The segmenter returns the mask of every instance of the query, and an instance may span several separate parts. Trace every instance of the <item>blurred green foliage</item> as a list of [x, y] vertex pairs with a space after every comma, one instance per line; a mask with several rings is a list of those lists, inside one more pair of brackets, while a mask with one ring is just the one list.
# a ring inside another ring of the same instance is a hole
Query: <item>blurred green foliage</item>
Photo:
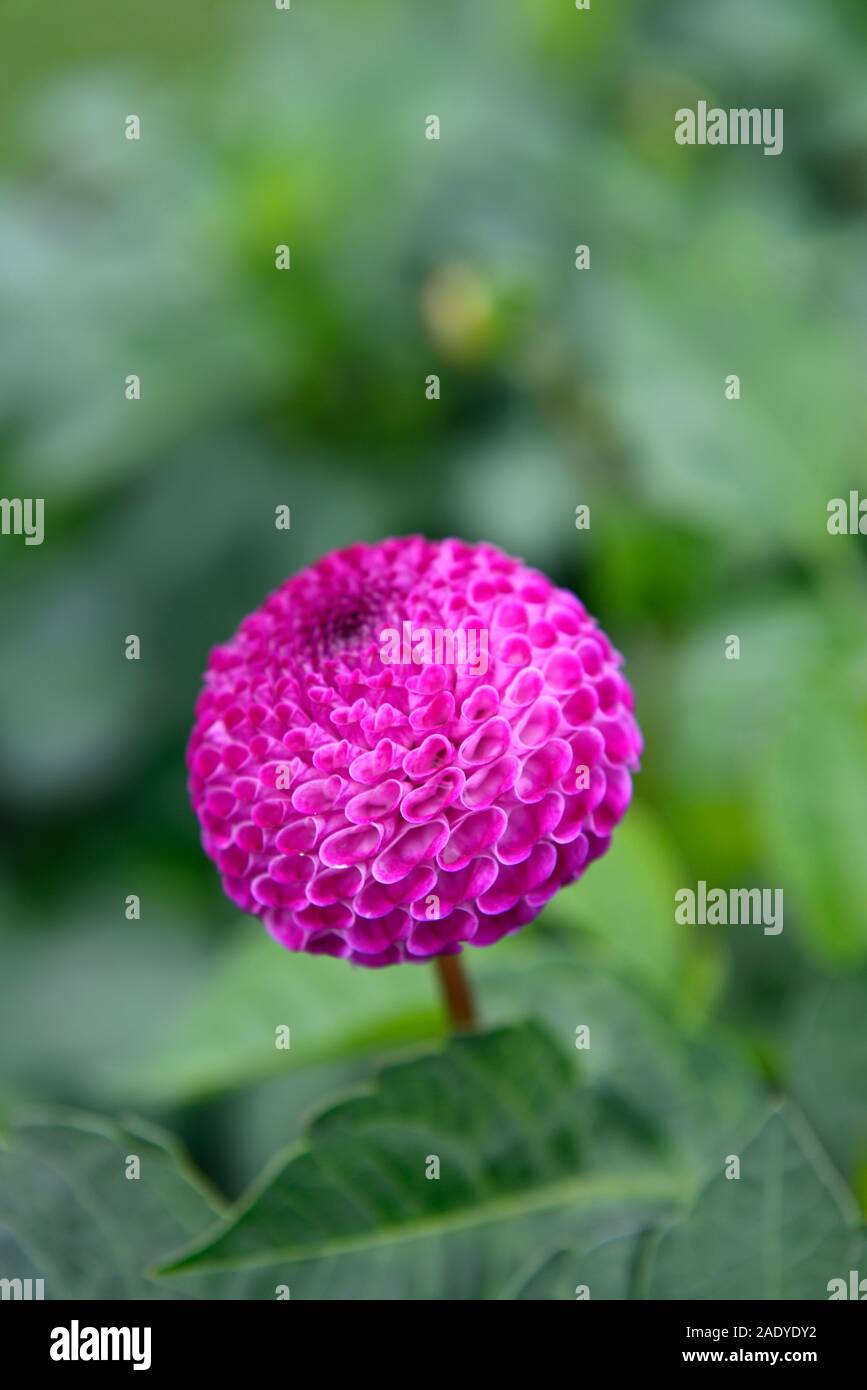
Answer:
[[[826, 533], [827, 500], [866, 486], [867, 158], [867, 9], [856, 0], [630, 0], [578, 14], [568, 0], [296, 3], [284, 15], [265, 0], [124, 5], [98, 0], [52, 11], [6, 0], [0, 66], [0, 494], [46, 497], [46, 544], [0, 543], [0, 918], [0, 1109], [35, 1100], [153, 1114], [187, 1139], [205, 1172], [233, 1196], [332, 1093], [441, 1035], [434, 984], [421, 966], [366, 976], [338, 962], [286, 957], [223, 899], [186, 802], [182, 753], [206, 652], [291, 572], [340, 544], [415, 530], [495, 541], [577, 590], [626, 655], [647, 747], [636, 802], [609, 855], [514, 942], [468, 956], [488, 1022], [541, 1017], [566, 1044], [597, 987], [606, 1017], [632, 1020], [606, 1061], [631, 1104], [651, 1093], [691, 1154], [708, 1155], [698, 1094], [725, 1124], [754, 1119], [757, 1094], [792, 1093], [863, 1205], [867, 1203], [867, 674], [864, 540]], [[785, 108], [785, 150], [677, 148], [672, 113], [696, 101]], [[785, 932], [674, 926], [672, 892], [701, 878], [714, 886], [783, 886]], [[693, 1051], [713, 1039], [713, 1084], [703, 1092]], [[274, 1054], [274, 1023], [294, 1026], [292, 1052]], [[659, 1059], [654, 1084], [629, 1072], [638, 1057]], [[274, 272], [274, 245], [291, 245], [292, 272]], [[141, 402], [123, 400], [127, 372], [142, 376]], [[142, 661], [123, 659], [126, 634], [141, 635]], [[591, 245], [592, 270], [574, 270], [575, 244]], [[142, 117], [141, 142], [122, 138], [129, 112]], [[125, 921], [126, 894], [141, 895], [142, 921]], [[292, 531], [274, 529], [276, 505], [292, 507]], [[439, 143], [422, 138], [429, 112], [443, 122]], [[741, 636], [741, 661], [724, 660], [726, 635]], [[577, 504], [591, 504], [591, 530], [575, 531]], [[442, 376], [442, 400], [424, 399], [430, 372]], [[724, 399], [728, 373], [741, 375], [742, 399]], [[527, 1285], [548, 1289], [557, 1261]]]

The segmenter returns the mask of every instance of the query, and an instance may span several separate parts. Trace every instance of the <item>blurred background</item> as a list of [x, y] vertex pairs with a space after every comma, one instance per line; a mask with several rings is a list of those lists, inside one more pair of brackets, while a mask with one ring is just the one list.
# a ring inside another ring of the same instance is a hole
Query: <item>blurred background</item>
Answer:
[[[285, 954], [224, 899], [187, 803], [183, 752], [207, 651], [288, 575], [333, 547], [410, 531], [493, 541], [575, 589], [625, 654], [647, 745], [635, 801], [609, 856], [517, 938], [468, 957], [486, 1021], [558, 1008], [571, 1034], [577, 1009], [544, 973], [554, 953], [574, 960], [608, 1039], [595, 1065], [629, 1066], [648, 1052], [673, 1059], [713, 1039], [757, 1094], [792, 1093], [867, 1206], [867, 571], [864, 538], [827, 535], [827, 501], [867, 485], [864, 370], [867, 329], [867, 8], [857, 0], [628, 0], [580, 14], [568, 0], [316, 3], [96, 0], [60, 8], [3, 0], [0, 82], [0, 494], [46, 498], [45, 544], [0, 539], [0, 1115], [34, 1099], [155, 1117], [183, 1137], [206, 1174], [233, 1196], [332, 1094], [443, 1031], [433, 971], [419, 966], [375, 972]], [[785, 153], [675, 145], [674, 110], [697, 103], [785, 108]], [[704, 878], [710, 886], [783, 887], [786, 929], [682, 927], [673, 922], [674, 891]], [[274, 1051], [275, 1024], [292, 1026], [292, 1050]], [[292, 270], [275, 271], [274, 248], [291, 246]], [[141, 376], [141, 401], [124, 399], [127, 374]], [[126, 635], [141, 637], [141, 661], [124, 659]], [[125, 919], [126, 895], [141, 896], [141, 920]], [[123, 138], [128, 114], [141, 117], [141, 140]], [[741, 376], [741, 400], [725, 400], [728, 374]], [[741, 660], [724, 659], [727, 635], [740, 636]], [[591, 506], [591, 529], [575, 530], [577, 505]], [[441, 140], [423, 138], [427, 115], [440, 117]], [[274, 528], [278, 505], [291, 507], [291, 531]], [[441, 377], [441, 400], [425, 399], [427, 375]], [[579, 243], [591, 247], [591, 269], [574, 268]]]

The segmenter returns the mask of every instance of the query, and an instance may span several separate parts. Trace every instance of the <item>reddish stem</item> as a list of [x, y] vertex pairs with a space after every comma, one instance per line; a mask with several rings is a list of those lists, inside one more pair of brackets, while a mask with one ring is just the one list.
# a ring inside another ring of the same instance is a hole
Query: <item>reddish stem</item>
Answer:
[[442, 994], [453, 1031], [467, 1031], [475, 1028], [476, 1020], [472, 993], [459, 955], [441, 955], [436, 958], [436, 962]]

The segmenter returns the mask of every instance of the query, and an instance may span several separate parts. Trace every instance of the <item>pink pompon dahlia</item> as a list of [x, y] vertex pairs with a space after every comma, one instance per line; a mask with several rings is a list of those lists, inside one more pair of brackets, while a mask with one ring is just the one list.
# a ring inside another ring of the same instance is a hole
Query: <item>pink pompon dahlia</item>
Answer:
[[576, 597], [492, 545], [412, 536], [336, 551], [287, 581], [242, 623], [234, 638], [211, 652], [188, 749], [190, 791], [206, 851], [220, 871], [225, 892], [241, 909], [261, 917], [270, 934], [289, 950], [333, 954], [370, 967], [423, 959], [492, 943], [530, 922], [553, 895], [605, 852], [629, 802], [642, 742], [619, 656]]

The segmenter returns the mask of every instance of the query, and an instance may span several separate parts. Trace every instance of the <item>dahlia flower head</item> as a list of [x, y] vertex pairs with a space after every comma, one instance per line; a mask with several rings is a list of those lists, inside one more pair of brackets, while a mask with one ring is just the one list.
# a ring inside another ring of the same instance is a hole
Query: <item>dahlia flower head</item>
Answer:
[[365, 966], [381, 966], [489, 945], [533, 920], [548, 900], [604, 853], [631, 797], [631, 772], [637, 768], [642, 739], [619, 655], [576, 597], [494, 546], [411, 536], [335, 551], [288, 580], [242, 623], [234, 638], [211, 652], [187, 753], [191, 800], [201, 825], [203, 846], [219, 870], [224, 890], [238, 907], [261, 918], [269, 933], [288, 950], [332, 954]]

